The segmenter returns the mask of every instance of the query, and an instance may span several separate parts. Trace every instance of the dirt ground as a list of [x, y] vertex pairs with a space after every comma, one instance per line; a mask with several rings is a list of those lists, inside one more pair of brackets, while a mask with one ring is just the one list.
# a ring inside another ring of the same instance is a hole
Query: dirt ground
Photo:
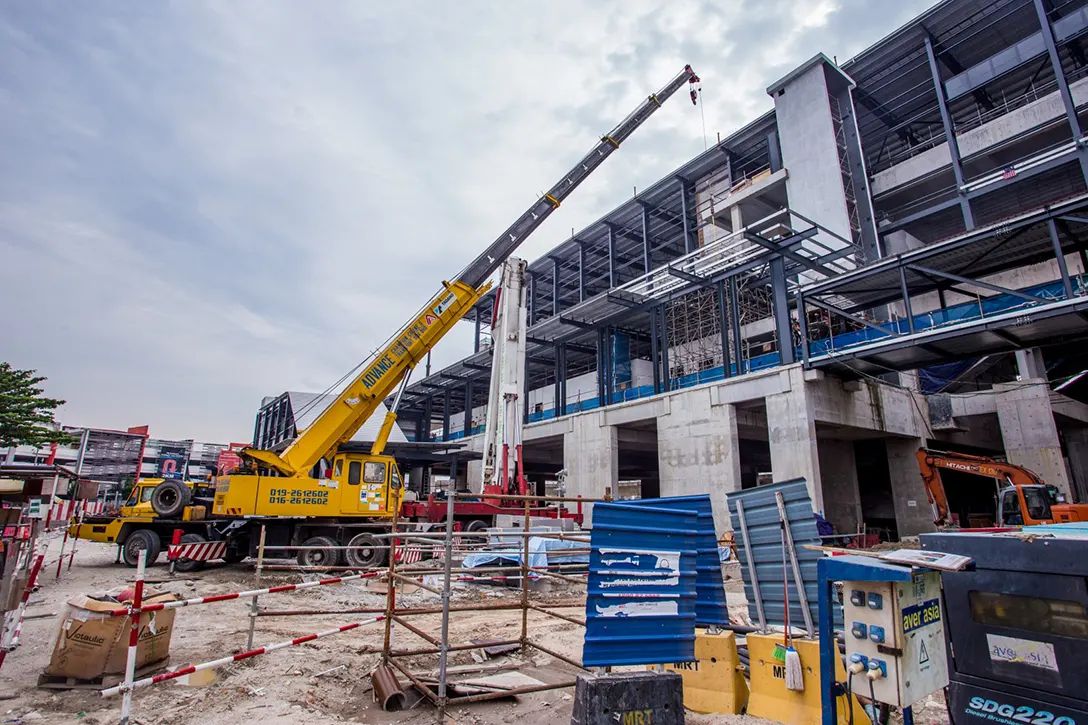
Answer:
[[[408, 725], [436, 722], [435, 709], [408, 689], [408, 709], [387, 714], [375, 703], [368, 675], [379, 660], [384, 625], [371, 625], [219, 668], [215, 682], [199, 688], [169, 682], [139, 690], [134, 695], [133, 717], [146, 725], [220, 725], [258, 721], [263, 725], [356, 723]], [[39, 690], [36, 679], [47, 665], [67, 600], [75, 595], [117, 589], [130, 580], [134, 570], [114, 564], [115, 548], [80, 541], [73, 567], [55, 578], [60, 538], [51, 538], [41, 588], [31, 599], [28, 615], [56, 613], [55, 617], [30, 619], [24, 623], [21, 647], [9, 655], [0, 672], [0, 722], [9, 725], [25, 723], [103, 725], [119, 721], [120, 696], [107, 699], [90, 690]], [[249, 601], [238, 600], [177, 610], [169, 664], [171, 668], [222, 657], [245, 650]], [[573, 689], [564, 689], [454, 708], [447, 722], [489, 725], [518, 722], [522, 725], [570, 722]], [[384, 606], [385, 596], [359, 581], [261, 597], [261, 610], [324, 609]], [[154, 586], [188, 598], [256, 588], [253, 567], [245, 565], [216, 566]], [[451, 642], [467, 642], [477, 639], [516, 639], [520, 633], [521, 610], [454, 613], [451, 622]], [[372, 616], [364, 614], [258, 617], [254, 646], [278, 642]], [[584, 629], [533, 611], [529, 617], [530, 638], [557, 652], [579, 660]], [[486, 666], [512, 661], [519, 672], [548, 683], [573, 680], [579, 670], [537, 651], [523, 657], [517, 653], [487, 661]], [[456, 587], [455, 602], [514, 603], [521, 600], [518, 591], [467, 583]], [[560, 584], [558, 588], [534, 594], [534, 601], [584, 602], [584, 586]], [[766, 722], [755, 718], [686, 714], [691, 725]], [[738, 572], [726, 583], [731, 612], [742, 614], [745, 606]], [[437, 606], [439, 597], [422, 589], [397, 599], [404, 606]], [[261, 586], [298, 582], [311, 575], [287, 572], [265, 573]], [[393, 636], [398, 648], [428, 646], [424, 641], [399, 626]], [[413, 617], [416, 627], [437, 634], [441, 626], [438, 614]], [[435, 655], [406, 660], [413, 671], [428, 671], [438, 667]], [[452, 653], [450, 666], [475, 664], [470, 653]], [[165, 564], [148, 569], [148, 579], [171, 579]], [[921, 717], [917, 722], [938, 723], [945, 720]], [[583, 616], [578, 609], [567, 609], [573, 616]]]

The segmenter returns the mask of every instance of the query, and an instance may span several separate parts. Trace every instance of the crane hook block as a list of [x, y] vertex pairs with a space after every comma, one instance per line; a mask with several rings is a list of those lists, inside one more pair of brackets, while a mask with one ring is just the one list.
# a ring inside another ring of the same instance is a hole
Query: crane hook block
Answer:
[[695, 84], [701, 83], [701, 80], [690, 65], [685, 65], [685, 70], [688, 72], [689, 76], [688, 80], [690, 88], [690, 97], [693, 105], [697, 105], [698, 91]]

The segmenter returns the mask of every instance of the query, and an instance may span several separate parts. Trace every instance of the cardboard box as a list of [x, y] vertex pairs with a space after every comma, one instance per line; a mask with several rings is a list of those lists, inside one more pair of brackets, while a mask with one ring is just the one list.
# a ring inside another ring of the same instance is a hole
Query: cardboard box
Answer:
[[[130, 630], [130, 620], [126, 617], [109, 617], [102, 614], [123, 606], [116, 603], [99, 601], [82, 595], [69, 601], [68, 610], [61, 624], [50, 662], [45, 671], [47, 675], [89, 680], [94, 680], [104, 675], [123, 674], [125, 669]], [[136, 666], [140, 668], [167, 659], [176, 610], [162, 610], [141, 614]], [[144, 603], [150, 603], [178, 600], [178, 596], [172, 593], [145, 589]]]

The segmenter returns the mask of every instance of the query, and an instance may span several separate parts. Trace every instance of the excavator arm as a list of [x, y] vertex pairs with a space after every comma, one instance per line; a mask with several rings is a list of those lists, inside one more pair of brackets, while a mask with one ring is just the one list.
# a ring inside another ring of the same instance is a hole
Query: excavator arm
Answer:
[[949, 524], [949, 504], [940, 473], [941, 469], [958, 471], [988, 477], [1017, 486], [1030, 485], [1045, 485], [1041, 478], [1033, 472], [1017, 465], [985, 457], [953, 452], [936, 451], [920, 447], [916, 454], [921, 475], [930, 504], [933, 510], [934, 522], [937, 526]]
[[243, 449], [242, 455], [255, 463], [289, 476], [308, 471], [320, 460], [333, 454], [341, 443], [350, 439], [370, 416], [381, 407], [383, 400], [400, 388], [396, 401], [388, 413], [370, 455], [380, 455], [396, 420], [397, 406], [412, 370], [458, 321], [464, 317], [490, 288], [489, 278], [544, 221], [552, 212], [668, 99], [686, 83], [692, 87], [691, 97], [694, 104], [697, 97], [693, 86], [700, 80], [689, 65], [658, 91], [651, 95], [594, 146], [587, 154], [458, 275], [455, 282], [444, 282], [443, 287], [420, 312], [362, 366], [362, 370], [337, 397], [282, 453], [252, 448]]

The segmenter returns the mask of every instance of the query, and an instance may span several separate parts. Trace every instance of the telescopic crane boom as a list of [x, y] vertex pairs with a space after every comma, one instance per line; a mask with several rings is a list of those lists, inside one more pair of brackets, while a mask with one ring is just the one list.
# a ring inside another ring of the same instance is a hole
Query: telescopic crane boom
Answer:
[[499, 267], [550, 215], [553, 211], [667, 100], [686, 84], [692, 84], [691, 101], [696, 101], [694, 85], [699, 79], [689, 64], [661, 89], [650, 96], [594, 146], [579, 162], [533, 204], [451, 282], [446, 282], [421, 311], [393, 336], [363, 365], [362, 370], [324, 411], [282, 453], [252, 448], [243, 450], [243, 456], [258, 465], [272, 469], [286, 476], [305, 476], [321, 458], [331, 458], [342, 443], [348, 441], [393, 391], [399, 391], [371, 451], [370, 456], [380, 456], [396, 419], [396, 410], [412, 370], [455, 324], [464, 317], [490, 288], [489, 278]]

